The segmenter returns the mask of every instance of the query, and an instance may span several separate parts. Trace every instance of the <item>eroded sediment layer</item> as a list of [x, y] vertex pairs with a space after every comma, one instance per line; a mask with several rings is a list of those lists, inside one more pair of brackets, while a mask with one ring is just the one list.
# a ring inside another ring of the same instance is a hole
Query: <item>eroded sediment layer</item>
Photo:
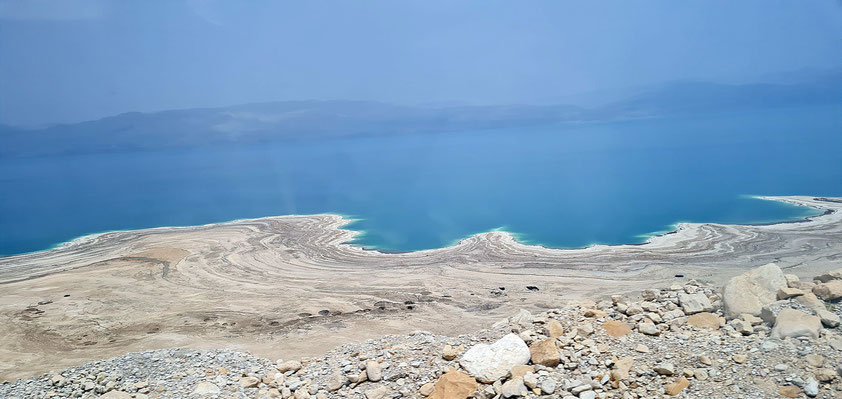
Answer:
[[407, 253], [381, 253], [346, 244], [356, 233], [340, 228], [346, 221], [337, 215], [282, 216], [204, 226], [116, 232], [87, 237], [54, 250], [0, 258], [0, 334], [7, 345], [0, 349], [0, 380], [126, 352], [180, 345], [245, 349], [267, 356], [316, 354], [340, 342], [418, 329], [450, 334], [471, 331], [521, 305], [550, 307], [566, 299], [634, 290], [671, 281], [676, 275], [718, 282], [745, 269], [773, 261], [799, 275], [837, 267], [842, 256], [842, 198], [779, 197], [775, 199], [826, 210], [825, 214], [802, 222], [754, 226], [684, 223], [673, 233], [655, 237], [643, 245], [595, 246], [582, 249], [562, 250], [520, 244], [505, 232], [490, 232], [470, 237], [451, 247]]

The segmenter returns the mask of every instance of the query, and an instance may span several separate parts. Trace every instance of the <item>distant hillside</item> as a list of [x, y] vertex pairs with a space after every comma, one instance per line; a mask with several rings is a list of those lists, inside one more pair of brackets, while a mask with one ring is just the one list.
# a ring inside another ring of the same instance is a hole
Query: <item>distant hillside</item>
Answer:
[[415, 107], [356, 101], [297, 101], [249, 104], [228, 107], [178, 110], [149, 113], [127, 113], [88, 122], [60, 125], [34, 130], [22, 130], [0, 125], [0, 156], [6, 157], [95, 152], [128, 151], [293, 140], [306, 140], [371, 135], [387, 135], [442, 132], [562, 123], [620, 120], [634, 118], [725, 112], [818, 104], [842, 104], [842, 72], [822, 74], [820, 79], [804, 81], [791, 85], [777, 84], [729, 85], [699, 82], [677, 82], [640, 92], [599, 107], [587, 109], [568, 105], [523, 105], [477, 106]]

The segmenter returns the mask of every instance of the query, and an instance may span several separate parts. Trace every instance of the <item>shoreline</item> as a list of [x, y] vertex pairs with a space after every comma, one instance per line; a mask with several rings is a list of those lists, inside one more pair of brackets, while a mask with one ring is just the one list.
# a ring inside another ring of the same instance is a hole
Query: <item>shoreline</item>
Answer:
[[842, 245], [842, 200], [810, 197], [774, 198], [834, 211], [799, 222], [757, 226], [704, 223], [679, 223], [673, 232], [649, 238], [645, 244], [595, 245], [578, 249], [557, 249], [521, 243], [514, 235], [499, 230], [473, 235], [445, 248], [402, 253], [384, 253], [347, 243], [360, 232], [342, 229], [349, 220], [333, 214], [246, 219], [231, 223], [107, 233], [86, 237], [60, 249], [0, 258], [0, 335], [6, 339], [0, 350], [0, 381], [135, 351], [187, 346], [199, 349], [227, 348], [248, 351], [264, 357], [283, 358], [318, 355], [342, 342], [360, 342], [380, 336], [422, 330], [450, 336], [468, 333], [524, 308], [536, 312], [583, 300], [598, 300], [608, 295], [634, 293], [650, 288], [695, 281], [718, 284], [748, 269], [775, 261], [786, 272], [806, 277], [839, 267]]
[[162, 230], [177, 230], [211, 228], [240, 223], [257, 222], [270, 219], [326, 216], [342, 218], [343, 223], [338, 226], [339, 229], [355, 233], [353, 237], [341, 245], [354, 246], [366, 251], [379, 252], [385, 254], [399, 254], [441, 250], [457, 246], [463, 241], [493, 232], [499, 232], [509, 235], [515, 241], [522, 245], [554, 250], [580, 250], [598, 246], [646, 245], [654, 238], [664, 237], [678, 232], [682, 224], [713, 224], [737, 226], [771, 226], [783, 224], [808, 222], [815, 218], [826, 216], [836, 212], [831, 208], [809, 205], [791, 198], [812, 198], [817, 201], [838, 202], [842, 203], [840, 199], [834, 200], [830, 197], [794, 196], [772, 196], [750, 195], [747, 198], [769, 201], [774, 201], [825, 211], [819, 214], [801, 217], [797, 219], [770, 222], [731, 224], [712, 222], [676, 222], [670, 225], [673, 229], [655, 234], [649, 233], [643, 233], [636, 237], [646, 237], [646, 240], [638, 243], [592, 244], [580, 247], [555, 247], [518, 241], [517, 236], [521, 234], [507, 231], [499, 227], [485, 232], [474, 233], [466, 237], [454, 240], [451, 244], [441, 247], [416, 250], [395, 250], [364, 246], [353, 241], [358, 236], [365, 233], [361, 230], [348, 229], [342, 228], [363, 219], [344, 214], [328, 212], [309, 214], [297, 214], [266, 216], [254, 218], [242, 218], [219, 222], [215, 222], [197, 225], [171, 226], [163, 226], [135, 229], [112, 230], [84, 235], [54, 245], [49, 248], [9, 255], [0, 255], [0, 261], [10, 258], [67, 249], [75, 245], [83, 245], [94, 241], [102, 236], [112, 234], [142, 232], [152, 232]]

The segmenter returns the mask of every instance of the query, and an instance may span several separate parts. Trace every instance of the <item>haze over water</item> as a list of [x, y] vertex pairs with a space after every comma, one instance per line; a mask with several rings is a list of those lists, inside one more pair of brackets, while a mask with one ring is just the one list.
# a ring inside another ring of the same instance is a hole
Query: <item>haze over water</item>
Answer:
[[366, 247], [402, 251], [444, 247], [468, 236], [498, 228], [513, 233], [523, 242], [566, 248], [600, 244], [640, 243], [651, 233], [670, 231], [676, 222], [761, 223], [800, 219], [817, 211], [748, 197], [752, 195], [842, 196], [842, 107], [816, 106], [739, 113], [586, 124], [572, 124], [430, 134], [322, 140], [227, 147], [0, 159], [0, 253], [6, 255], [41, 250], [80, 236], [103, 231], [202, 224], [285, 214], [339, 213], [360, 220], [347, 227], [364, 232], [356, 243]]

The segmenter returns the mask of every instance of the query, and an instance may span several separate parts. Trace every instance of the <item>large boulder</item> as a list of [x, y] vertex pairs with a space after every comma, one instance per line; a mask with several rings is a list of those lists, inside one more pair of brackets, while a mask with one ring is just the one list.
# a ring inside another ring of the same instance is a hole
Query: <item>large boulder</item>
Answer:
[[441, 376], [434, 386], [432, 394], [428, 397], [431, 399], [465, 399], [473, 395], [478, 387], [476, 380], [468, 375], [455, 370], [451, 370]]
[[795, 309], [785, 308], [778, 313], [773, 329], [770, 334], [771, 338], [779, 339], [783, 339], [787, 337], [802, 337], [818, 338], [822, 327], [820, 317], [810, 315]]
[[479, 344], [474, 346], [464, 353], [459, 362], [462, 367], [472, 376], [484, 383], [492, 383], [506, 376], [513, 366], [527, 364], [531, 357], [530, 351], [525, 342], [515, 334], [509, 334], [491, 345]]
[[833, 301], [842, 298], [842, 280], [832, 280], [827, 282], [816, 285], [812, 290], [814, 294], [823, 300], [828, 301]]
[[787, 287], [787, 282], [781, 269], [774, 262], [748, 271], [729, 280], [723, 289], [723, 302], [726, 318], [734, 318], [744, 314], [759, 316], [763, 307], [777, 300], [776, 296], [779, 289]]

